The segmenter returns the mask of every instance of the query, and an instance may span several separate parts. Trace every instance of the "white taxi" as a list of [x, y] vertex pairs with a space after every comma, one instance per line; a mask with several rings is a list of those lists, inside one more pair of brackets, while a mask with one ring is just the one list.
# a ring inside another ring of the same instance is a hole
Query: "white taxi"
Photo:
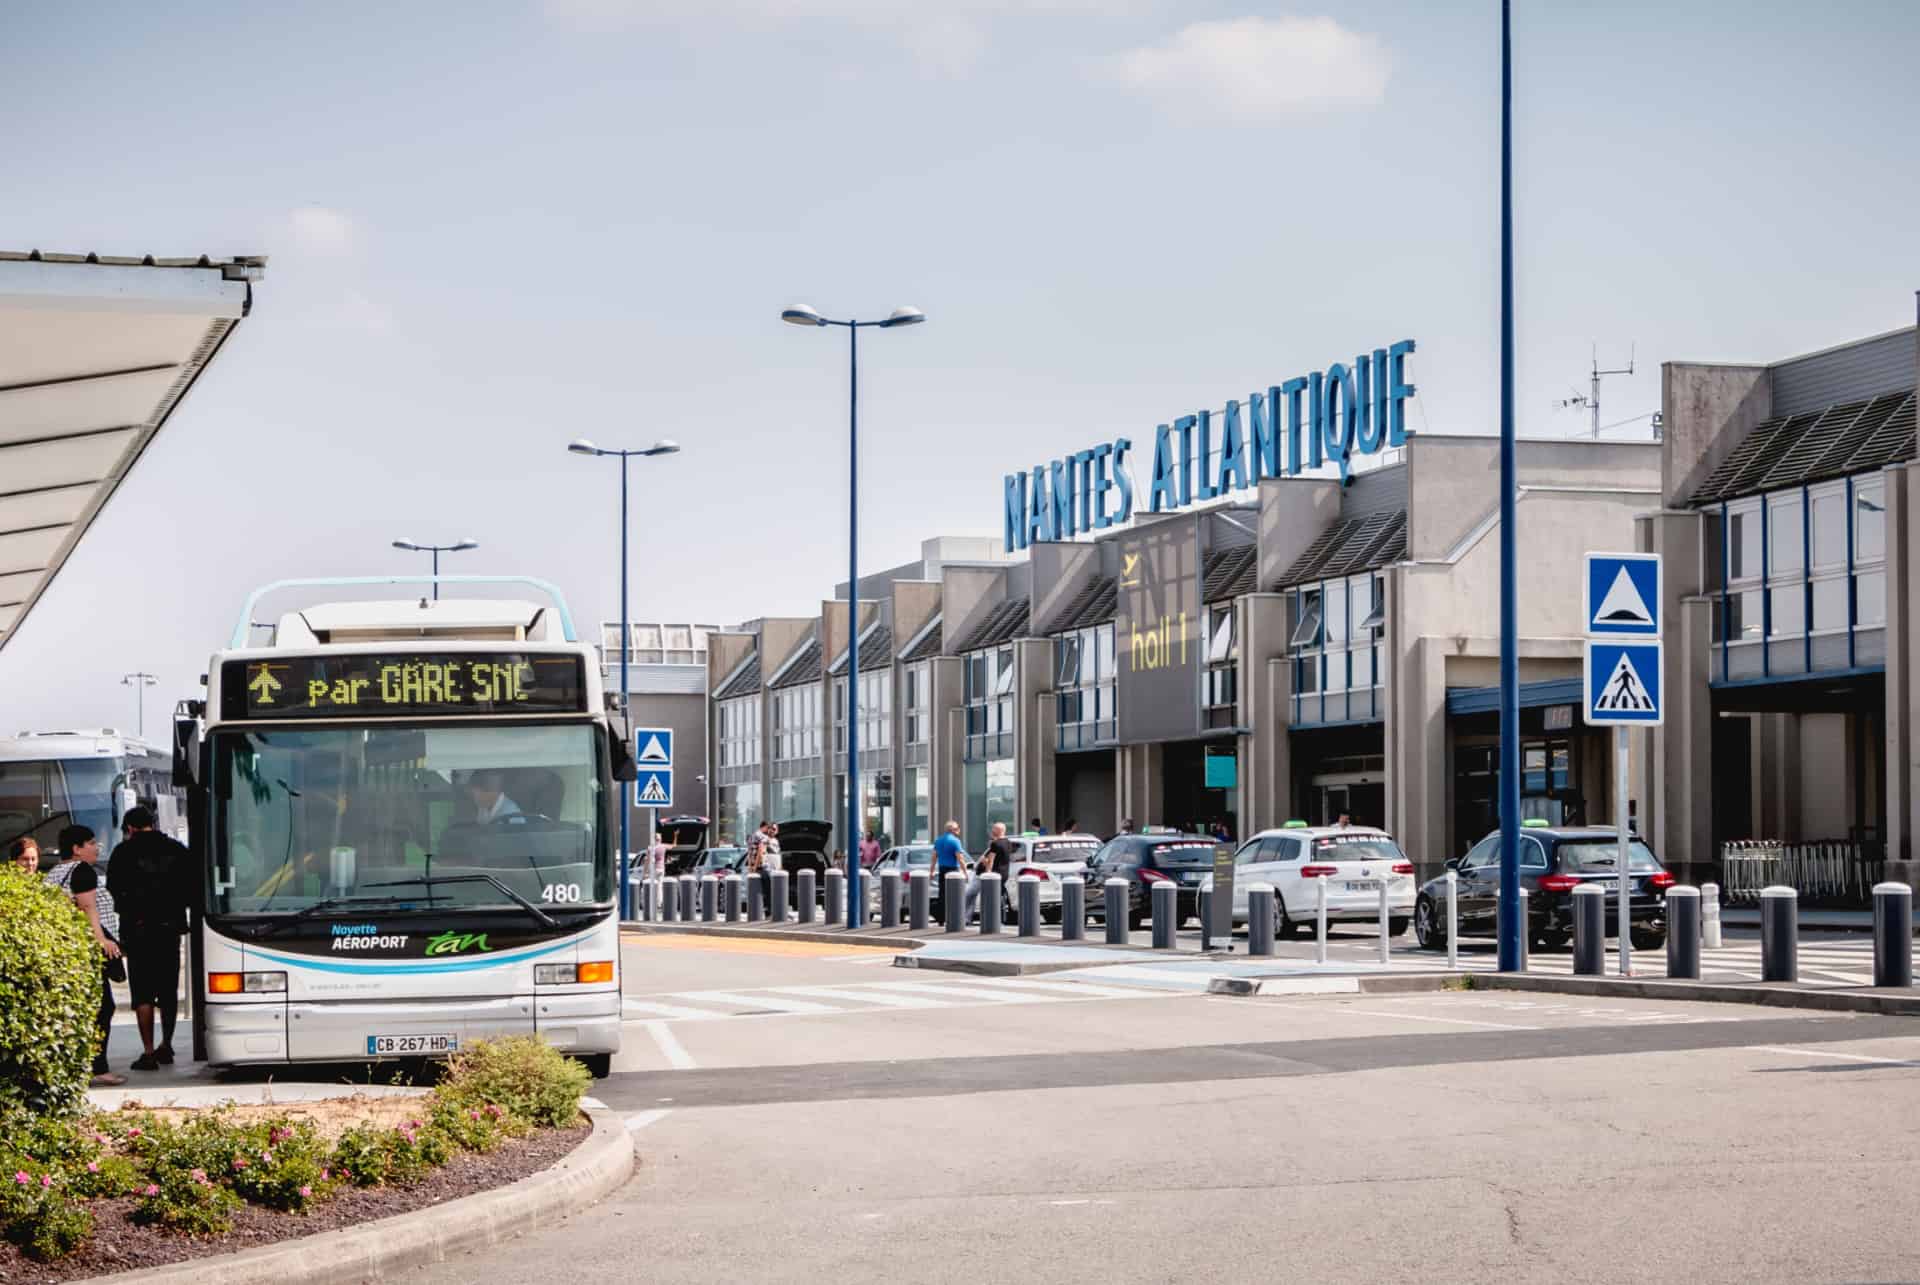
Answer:
[[[1350, 825], [1315, 827], [1293, 820], [1282, 827], [1262, 832], [1246, 840], [1236, 854], [1233, 884], [1233, 917], [1236, 927], [1248, 923], [1249, 887], [1260, 882], [1274, 886], [1276, 935], [1283, 938], [1311, 930], [1317, 916], [1320, 880], [1325, 875], [1328, 922], [1377, 922], [1381, 881], [1386, 881], [1390, 936], [1397, 937], [1407, 932], [1416, 897], [1414, 866], [1391, 835], [1380, 829]], [[1211, 892], [1211, 874], [1202, 886]]]
[[1008, 837], [1015, 850], [1002, 886], [1006, 923], [1016, 923], [1019, 881], [1021, 875], [1034, 874], [1039, 881], [1037, 889], [1042, 922], [1059, 923], [1062, 916], [1062, 880], [1069, 876], [1085, 876], [1088, 863], [1103, 843], [1097, 836], [1079, 833], [1052, 835], [1026, 833]]

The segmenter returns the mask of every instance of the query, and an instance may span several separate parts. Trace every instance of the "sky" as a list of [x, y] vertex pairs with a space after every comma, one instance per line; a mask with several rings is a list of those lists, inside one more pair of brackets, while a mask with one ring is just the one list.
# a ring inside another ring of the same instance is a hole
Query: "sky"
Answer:
[[[537, 575], [559, 583], [582, 622], [617, 613], [618, 469], [565, 453], [573, 437], [629, 447], [672, 437], [683, 452], [633, 467], [633, 616], [732, 624], [761, 614], [811, 614], [846, 572], [846, 334], [781, 326], [780, 309], [801, 302], [842, 318], [921, 307], [926, 326], [865, 333], [860, 352], [862, 568], [905, 563], [934, 534], [999, 535], [1002, 475], [1226, 400], [1410, 337], [1414, 432], [1494, 433], [1498, 427], [1498, 4], [1486, 1], [1267, 4], [1252, 0], [484, 0], [457, 4], [13, 3], [0, 48], [0, 98], [10, 157], [0, 247], [130, 254], [268, 254], [253, 313], [161, 433], [0, 657], [0, 729], [134, 723], [131, 669], [159, 674], [148, 719], [190, 694], [252, 586], [275, 578], [425, 570], [390, 541], [480, 541], [444, 570]], [[1920, 117], [1920, 6], [1899, 1], [1552, 4], [1515, 5], [1517, 408], [1523, 434], [1576, 435], [1588, 419], [1553, 403], [1584, 391], [1590, 359], [1636, 371], [1605, 382], [1601, 417], [1615, 435], [1645, 432], [1664, 360], [1765, 362], [1913, 323], [1920, 264], [1912, 122]]]

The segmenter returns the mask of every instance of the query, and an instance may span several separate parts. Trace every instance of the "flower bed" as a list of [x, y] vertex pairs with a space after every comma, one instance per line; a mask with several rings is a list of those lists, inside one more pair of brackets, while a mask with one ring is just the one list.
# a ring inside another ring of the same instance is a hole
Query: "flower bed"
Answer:
[[0, 1281], [63, 1280], [228, 1250], [376, 1218], [509, 1182], [551, 1164], [585, 1136], [577, 1104], [591, 1079], [580, 1065], [529, 1038], [478, 1044], [455, 1059], [432, 1090], [420, 1097], [336, 1101], [320, 1104], [153, 1111], [130, 1106], [117, 1112], [15, 1117], [0, 1131]]

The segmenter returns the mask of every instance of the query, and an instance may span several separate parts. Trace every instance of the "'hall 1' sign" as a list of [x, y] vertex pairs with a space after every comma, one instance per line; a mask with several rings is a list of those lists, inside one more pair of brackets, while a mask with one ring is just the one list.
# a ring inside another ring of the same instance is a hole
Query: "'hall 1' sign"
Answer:
[[1355, 458], [1402, 446], [1406, 439], [1405, 404], [1417, 391], [1405, 378], [1405, 358], [1416, 350], [1408, 339], [1331, 366], [1251, 394], [1245, 404], [1230, 399], [1220, 415], [1206, 408], [1156, 427], [1151, 475], [1143, 487], [1136, 482], [1128, 459], [1134, 443], [1124, 436], [1005, 477], [1003, 484], [1005, 549], [1012, 553], [1038, 541], [1054, 541], [1127, 523], [1139, 498], [1148, 513], [1163, 513], [1253, 487], [1261, 481], [1334, 465], [1345, 480]]

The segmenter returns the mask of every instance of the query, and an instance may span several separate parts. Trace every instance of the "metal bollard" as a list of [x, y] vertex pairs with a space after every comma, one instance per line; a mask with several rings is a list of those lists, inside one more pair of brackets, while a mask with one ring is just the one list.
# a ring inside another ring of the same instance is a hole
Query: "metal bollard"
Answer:
[[660, 922], [669, 923], [676, 921], [681, 885], [678, 879], [668, 878], [662, 883], [661, 910]]
[[1177, 890], [1173, 883], [1162, 880], [1152, 885], [1150, 897], [1152, 920], [1152, 946], [1156, 949], [1172, 949], [1176, 946]]
[[1710, 882], [1701, 886], [1702, 908], [1702, 924], [1703, 946], [1707, 949], [1720, 949], [1723, 945], [1720, 894], [1720, 885]]
[[898, 928], [900, 913], [899, 884], [900, 880], [898, 871], [893, 869], [882, 871], [878, 881], [880, 904], [880, 927], [884, 929]]
[[1018, 914], [1017, 931], [1020, 937], [1035, 937], [1039, 935], [1040, 920], [1039, 905], [1039, 879], [1031, 874], [1024, 874], [1017, 880]]
[[1667, 925], [1667, 977], [1698, 980], [1701, 975], [1701, 922], [1702, 898], [1699, 889], [1686, 886], [1668, 887], [1665, 898]]
[[1797, 982], [1797, 892], [1793, 887], [1774, 885], [1761, 889], [1762, 982]]
[[1604, 921], [1606, 890], [1596, 883], [1586, 882], [1573, 889], [1574, 953], [1574, 975], [1601, 976], [1605, 971], [1605, 926]]
[[698, 880], [691, 872], [683, 875], [678, 879], [680, 903], [680, 917], [683, 922], [693, 922], [696, 916]]
[[743, 896], [743, 879], [737, 872], [726, 877], [723, 893], [723, 917], [726, 922], [733, 923], [741, 919]]
[[1905, 883], [1890, 881], [1873, 886], [1874, 954], [1874, 986], [1879, 987], [1911, 987], [1913, 983], [1912, 909], [1913, 889]]
[[828, 927], [841, 924], [845, 906], [845, 873], [837, 869], [828, 869], [825, 873], [825, 890], [823, 922]]
[[787, 923], [789, 909], [789, 874], [783, 870], [776, 870], [771, 873], [771, 891], [767, 917], [772, 923]]
[[964, 931], [965, 924], [964, 903], [964, 892], [966, 884], [966, 876], [958, 871], [951, 870], [944, 874], [942, 900], [945, 932], [957, 934]]
[[1199, 932], [1199, 949], [1204, 952], [1212, 950], [1211, 936], [1212, 891], [1204, 887], [1197, 892], [1197, 901]]
[[816, 872], [810, 868], [803, 868], [795, 873], [796, 921], [802, 924], [812, 924], [816, 909]]
[[1384, 965], [1390, 963], [1390, 939], [1389, 882], [1384, 876], [1379, 882], [1378, 909], [1378, 940], [1379, 962]]
[[1317, 889], [1316, 962], [1322, 964], [1328, 963], [1327, 919], [1329, 889], [1328, 876], [1320, 875], [1315, 878]]
[[1519, 920], [1521, 927], [1518, 943], [1518, 971], [1523, 973], [1528, 971], [1530, 960], [1531, 928], [1529, 899], [1530, 891], [1523, 886], [1518, 889], [1520, 905]]
[[1061, 880], [1061, 941], [1079, 941], [1085, 938], [1085, 882], [1083, 877], [1071, 875]]
[[925, 930], [929, 923], [930, 897], [930, 880], [929, 871], [922, 869], [913, 869], [908, 876], [909, 900], [909, 927], [914, 930]]
[[1103, 889], [1105, 930], [1105, 938], [1108, 945], [1126, 945], [1129, 941], [1129, 886], [1125, 878], [1113, 877], [1106, 881]]
[[1272, 956], [1275, 952], [1276, 933], [1275, 928], [1275, 889], [1271, 884], [1255, 883], [1248, 887], [1248, 947], [1250, 955]]
[[717, 876], [709, 875], [700, 879], [700, 917], [703, 922], [711, 923], [716, 921], [719, 895], [719, 881]]
[[765, 916], [765, 884], [763, 875], [755, 871], [746, 877], [744, 890], [746, 905], [746, 922], [760, 922]]
[[983, 935], [992, 935], [1000, 933], [1002, 928], [1002, 878], [998, 873], [988, 872], [978, 878], [979, 910], [979, 932]]
[[1445, 875], [1446, 895], [1446, 938], [1447, 960], [1449, 969], [1458, 968], [1458, 876], [1454, 870], [1448, 870]]

